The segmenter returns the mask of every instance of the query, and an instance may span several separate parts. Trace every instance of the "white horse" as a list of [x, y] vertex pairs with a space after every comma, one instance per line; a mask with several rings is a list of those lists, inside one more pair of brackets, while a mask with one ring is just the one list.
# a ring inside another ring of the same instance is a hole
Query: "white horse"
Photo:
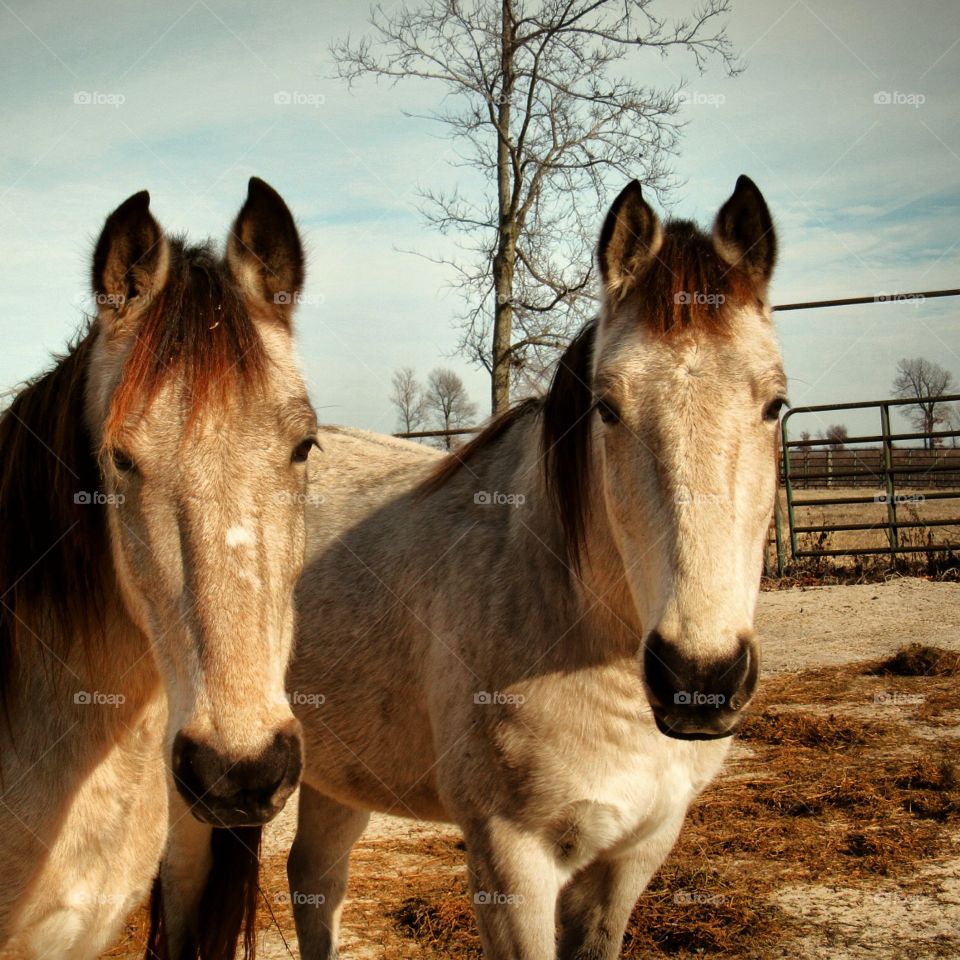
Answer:
[[[317, 425], [293, 356], [290, 304], [304, 277], [301, 243], [287, 206], [269, 186], [255, 178], [228, 238], [226, 257], [166, 236], [151, 215], [146, 191], [129, 198], [106, 220], [92, 262], [98, 316], [56, 368], [22, 390], [0, 420], [0, 940], [2, 958], [94, 958], [112, 942], [129, 912], [142, 900], [157, 870], [168, 826], [168, 781], [176, 782], [169, 814], [179, 831], [189, 830], [190, 811], [208, 824], [252, 828], [252, 833], [218, 831], [218, 841], [198, 854], [209, 872], [218, 850], [232, 865], [255, 864], [259, 825], [274, 816], [297, 783], [302, 763], [301, 732], [282, 693], [293, 630], [293, 589], [303, 562], [305, 465]], [[237, 940], [241, 918], [228, 911], [214, 919], [210, 936], [225, 944]], [[169, 935], [186, 943], [193, 934], [186, 921]]]
[[526, 402], [497, 419], [467, 447], [442, 461], [410, 444], [345, 430], [321, 429], [308, 509], [308, 562], [298, 587], [297, 644], [287, 686], [306, 744], [298, 830], [287, 866], [300, 948], [304, 960], [333, 960], [351, 852], [372, 811], [458, 823], [466, 840], [469, 878], [485, 955], [491, 960], [608, 959], [617, 957], [630, 910], [673, 845], [691, 802], [718, 772], [757, 681], [758, 645], [753, 626], [764, 545], [776, 489], [776, 427], [786, 385], [766, 295], [776, 253], [771, 217], [756, 185], [742, 176], [708, 238], [689, 222], [661, 225], [634, 182], [620, 194], [607, 216], [597, 251], [603, 286], [603, 314], [569, 345], [545, 399]]

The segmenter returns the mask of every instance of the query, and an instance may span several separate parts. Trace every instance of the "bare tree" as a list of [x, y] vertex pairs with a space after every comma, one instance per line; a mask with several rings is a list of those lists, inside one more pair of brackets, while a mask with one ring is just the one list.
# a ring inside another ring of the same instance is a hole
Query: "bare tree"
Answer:
[[[429, 374], [427, 391], [424, 398], [424, 407], [431, 414], [433, 426], [439, 430], [453, 430], [472, 425], [477, 413], [477, 405], [470, 401], [465, 387], [460, 377], [453, 370], [437, 368]], [[447, 436], [440, 439], [439, 446], [450, 449], [454, 446], [454, 438]]]
[[[923, 358], [902, 358], [897, 365], [897, 371], [892, 387], [893, 396], [899, 399], [913, 399], [917, 402], [907, 408], [907, 415], [918, 432], [931, 433], [938, 425], [948, 422], [951, 415], [949, 405], [936, 399], [950, 392], [954, 382], [953, 374], [936, 363]], [[927, 437], [924, 442], [925, 448], [931, 449], [936, 445], [933, 438]]]
[[389, 398], [397, 413], [397, 432], [408, 433], [421, 429], [424, 422], [424, 399], [422, 389], [416, 378], [413, 368], [405, 366], [396, 370], [392, 378], [392, 389]]
[[658, 193], [673, 183], [666, 159], [675, 149], [682, 124], [678, 117], [680, 84], [661, 90], [619, 76], [617, 69], [631, 52], [664, 57], [674, 50], [687, 51], [699, 71], [716, 56], [731, 75], [739, 70], [721, 18], [730, 10], [730, 0], [701, 0], [691, 15], [669, 19], [658, 16], [651, 0], [410, 0], [397, 6], [375, 7], [371, 15], [372, 37], [336, 42], [331, 49], [340, 76], [351, 83], [365, 74], [395, 82], [412, 76], [445, 87], [443, 106], [428, 115], [445, 126], [456, 147], [457, 165], [473, 171], [476, 179], [448, 193], [427, 188], [420, 193], [425, 219], [444, 234], [457, 234], [457, 255], [432, 259], [451, 268], [466, 307], [457, 319], [461, 332], [460, 353], [490, 372], [493, 413], [507, 407], [512, 383], [534, 384], [576, 327], [594, 311], [592, 252], [595, 226], [612, 187], [637, 174]]
[[827, 427], [822, 436], [826, 447], [836, 450], [844, 449], [849, 437], [849, 432], [847, 427], [841, 424], [835, 424]]

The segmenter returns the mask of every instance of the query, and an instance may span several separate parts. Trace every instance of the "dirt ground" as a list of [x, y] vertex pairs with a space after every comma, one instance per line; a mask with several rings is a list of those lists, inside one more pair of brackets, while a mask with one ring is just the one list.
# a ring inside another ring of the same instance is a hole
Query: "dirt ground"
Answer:
[[[955, 819], [941, 826], [939, 854], [903, 875], [843, 881], [834, 871], [825, 882], [794, 883], [772, 888], [766, 903], [756, 905], [789, 919], [790, 938], [750, 955], [795, 960], [818, 958], [871, 958], [888, 959], [960, 957], [960, 838]], [[757, 618], [764, 644], [764, 674], [772, 685], [788, 688], [797, 672], [883, 657], [912, 641], [960, 652], [960, 585], [905, 578], [865, 585], [816, 587], [762, 593]], [[344, 912], [342, 946], [343, 958], [378, 960], [447, 957], [406, 937], [392, 917], [407, 891], [430, 886], [435, 873], [437, 889], [461, 882], [464, 872], [450, 855], [458, 835], [454, 828], [374, 816], [352, 859], [351, 896]], [[263, 960], [298, 957], [283, 874], [283, 862], [296, 825], [293, 802], [267, 833], [262, 893], [275, 919], [263, 917], [258, 956]], [[959, 717], [951, 715], [928, 727], [910, 718], [913, 745], [952, 749], [960, 732]], [[737, 742], [728, 765], [729, 779], [764, 778], [753, 744]], [[882, 723], [898, 706], [860, 702], [844, 706], [850, 715], [870, 713]], [[139, 955], [131, 937], [126, 948], [111, 952], [110, 957], [131, 960]], [[720, 951], [711, 955], [722, 958], [742, 955]], [[804, 704], [804, 709], [827, 711], [827, 707]]]

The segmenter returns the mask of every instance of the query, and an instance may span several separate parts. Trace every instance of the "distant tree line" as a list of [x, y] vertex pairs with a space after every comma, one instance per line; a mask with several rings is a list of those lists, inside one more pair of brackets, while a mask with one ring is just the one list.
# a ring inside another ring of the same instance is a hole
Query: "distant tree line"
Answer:
[[[398, 369], [393, 375], [390, 399], [397, 416], [397, 433], [404, 433], [437, 430], [453, 430], [473, 426], [477, 416], [477, 404], [471, 401], [460, 377], [451, 369], [437, 368], [430, 372], [425, 386], [419, 382], [412, 367], [405, 366]], [[447, 436], [430, 439], [433, 444], [443, 449], [450, 449], [456, 445], [456, 438]]]

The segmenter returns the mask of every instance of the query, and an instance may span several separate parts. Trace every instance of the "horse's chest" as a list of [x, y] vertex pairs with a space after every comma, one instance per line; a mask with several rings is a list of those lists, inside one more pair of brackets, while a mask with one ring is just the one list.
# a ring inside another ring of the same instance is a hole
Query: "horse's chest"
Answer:
[[[16, 941], [24, 945], [26, 956], [57, 956], [79, 960], [97, 956], [115, 937], [123, 921], [145, 897], [161, 853], [167, 824], [165, 779], [158, 738], [153, 732], [140, 731], [145, 736], [132, 736], [126, 743], [116, 746], [82, 783], [72, 798], [61, 827], [49, 847], [50, 852], [17, 925]], [[146, 737], [153, 747], [144, 751]]]
[[565, 737], [558, 722], [549, 738], [541, 730], [528, 739], [533, 724], [525, 725], [525, 769], [524, 813], [532, 825], [539, 821], [543, 835], [554, 849], [558, 862], [575, 869], [601, 855], [628, 851], [653, 836], [676, 831], [692, 802], [717, 773], [729, 748], [729, 741], [685, 742], [668, 739], [641, 715], [634, 725], [618, 722], [605, 729], [600, 724], [587, 736], [568, 731]]
[[674, 831], [685, 815], [687, 810], [706, 782], [701, 764], [683, 755], [661, 758], [657, 764], [651, 764], [649, 756], [621, 756], [619, 767], [611, 765], [590, 778], [566, 785], [567, 802], [559, 805], [553, 821], [554, 846], [559, 860], [574, 867], [591, 860], [601, 854], [628, 850], [665, 831]]

